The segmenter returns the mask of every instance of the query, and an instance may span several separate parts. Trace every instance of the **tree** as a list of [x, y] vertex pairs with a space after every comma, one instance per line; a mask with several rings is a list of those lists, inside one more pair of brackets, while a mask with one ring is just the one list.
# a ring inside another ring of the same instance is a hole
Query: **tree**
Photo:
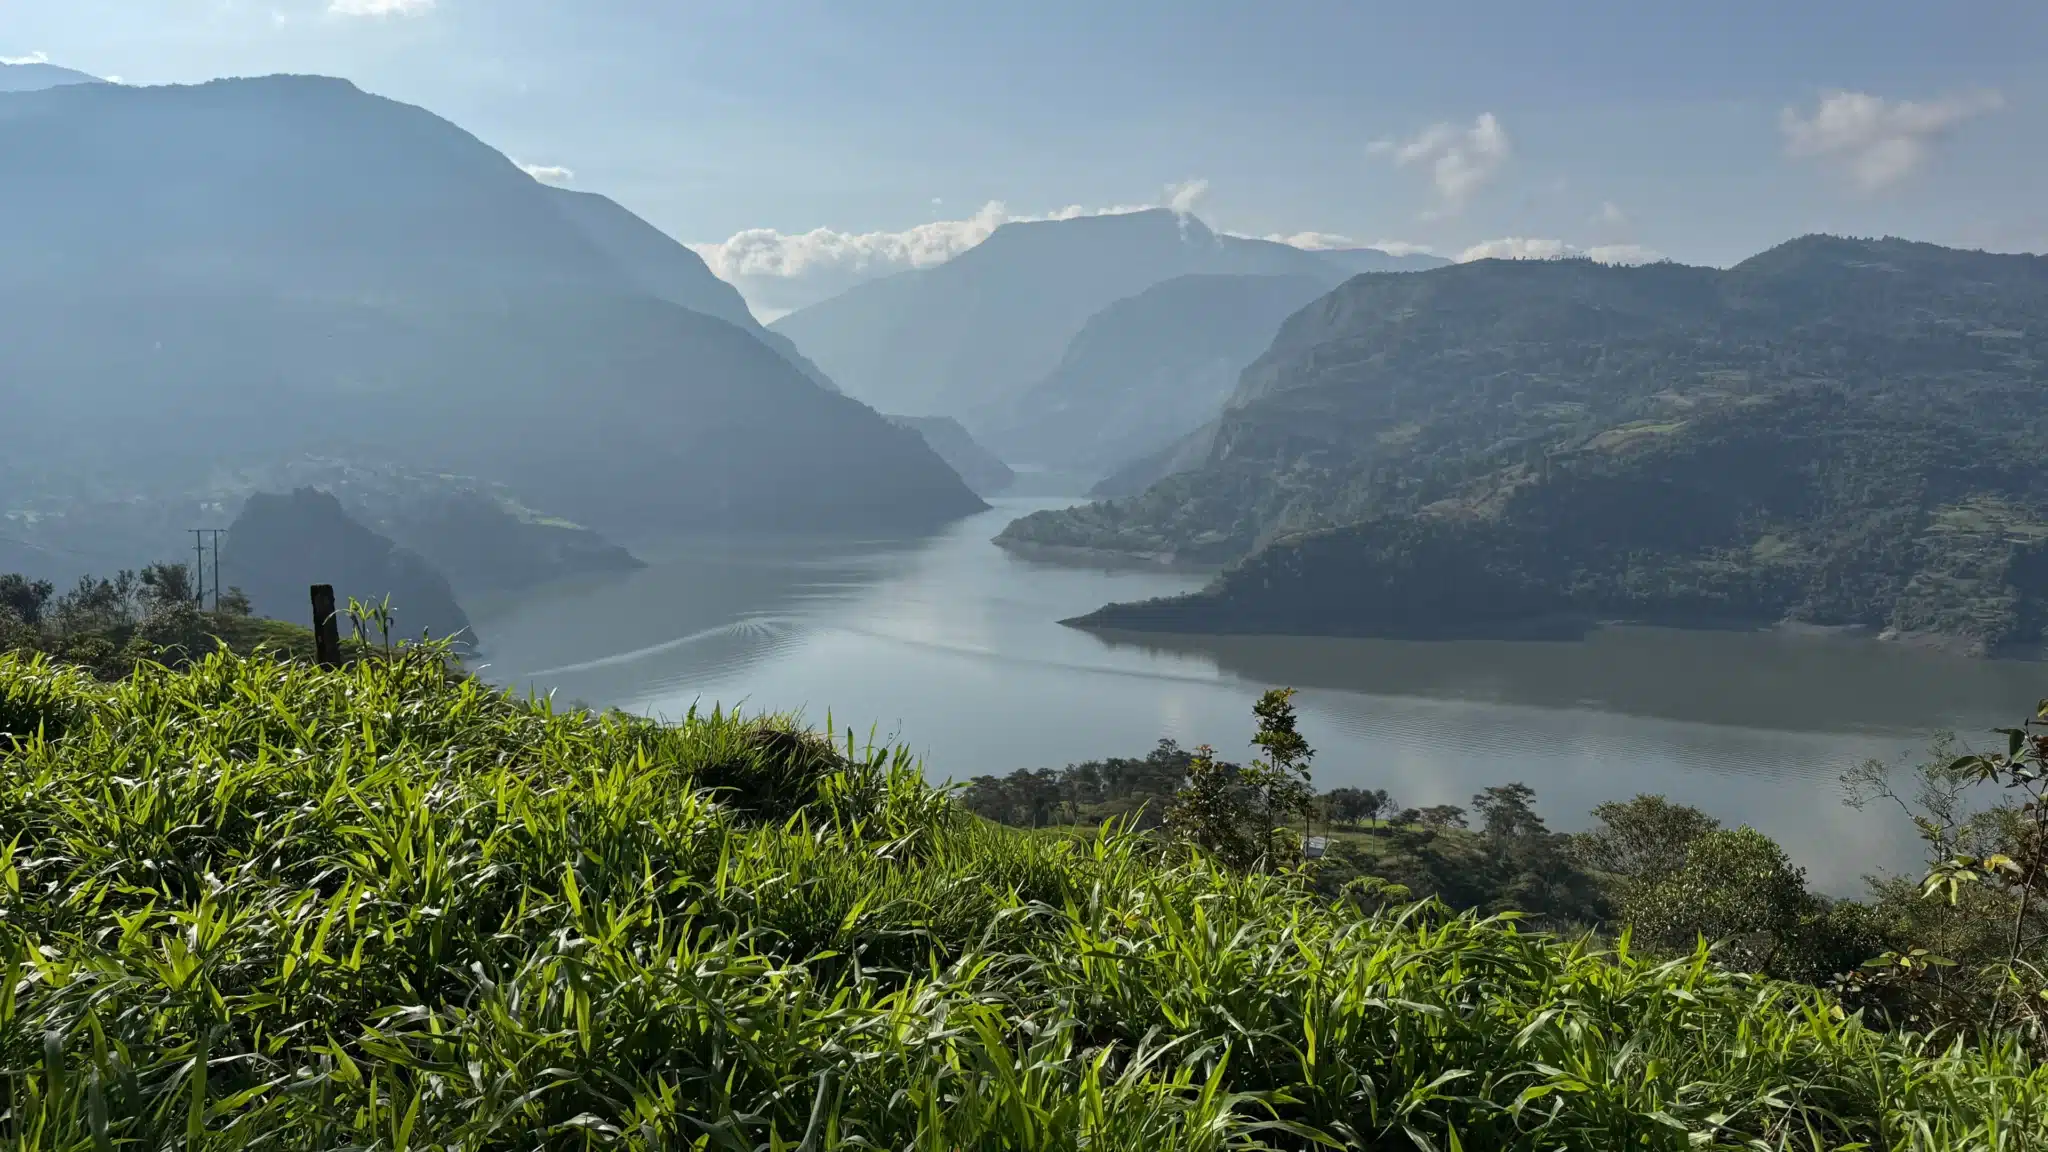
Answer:
[[1795, 938], [1811, 905], [1804, 883], [1804, 870], [1793, 866], [1780, 846], [1759, 831], [1744, 827], [1732, 830], [1718, 829], [1697, 837], [1688, 848], [1684, 864], [1666, 876], [1625, 885], [1620, 894], [1621, 913], [1644, 941], [1666, 950], [1683, 951], [1702, 939], [1723, 945], [1718, 958], [1730, 968], [1775, 974], [1774, 961]]
[[1487, 788], [1473, 797], [1472, 810], [1480, 816], [1482, 829], [1489, 839], [1498, 843], [1547, 836], [1549, 830], [1533, 809], [1534, 790], [1524, 783], [1514, 783]]
[[0, 604], [0, 653], [21, 650], [35, 650], [40, 648], [42, 637], [40, 631], [24, 621], [12, 606]]
[[1291, 688], [1275, 688], [1264, 693], [1254, 706], [1254, 715], [1260, 723], [1251, 743], [1266, 753], [1265, 759], [1253, 758], [1247, 780], [1257, 791], [1273, 828], [1301, 819], [1304, 837], [1315, 797], [1309, 767], [1315, 753], [1298, 731], [1298, 719], [1292, 700], [1297, 692]]
[[1403, 815], [1408, 817], [1402, 823], [1416, 823], [1428, 828], [1441, 829], [1455, 827], [1462, 828], [1467, 826], [1466, 813], [1464, 807], [1453, 805], [1435, 805], [1416, 810], [1410, 810]]
[[1870, 763], [1846, 776], [1852, 805], [1880, 798], [1896, 802], [1914, 821], [1927, 848], [1929, 864], [1921, 884], [1881, 886], [1879, 907], [1903, 919], [1902, 944], [1872, 961], [1869, 977], [1881, 989], [1903, 996], [1914, 1022], [1937, 1029], [2017, 1030], [2040, 1052], [2048, 1052], [2048, 699], [2022, 727], [1998, 730], [2005, 748], [2001, 753], [1956, 755], [1949, 741], [1937, 745], [1935, 759], [1921, 767], [1919, 795], [1910, 803], [1893, 791], [1883, 765]]
[[249, 617], [253, 615], [253, 606], [246, 592], [238, 586], [230, 586], [220, 597], [217, 609], [222, 615], [240, 617]]
[[1663, 796], [1643, 794], [1625, 802], [1607, 801], [1592, 809], [1601, 826], [1573, 838], [1572, 853], [1587, 868], [1633, 880], [1655, 880], [1683, 868], [1690, 846], [1701, 836], [1720, 828], [1720, 822], [1694, 807], [1672, 803]]
[[1383, 814], [1392, 812], [1398, 807], [1386, 790], [1346, 787], [1332, 790], [1324, 795], [1323, 802], [1326, 818], [1336, 823], [1355, 824], [1368, 823]]
[[43, 622], [44, 610], [54, 592], [54, 587], [48, 580], [32, 581], [18, 573], [0, 574], [0, 607], [11, 609], [23, 624], [31, 628], [39, 627]]
[[168, 564], [152, 564], [145, 567], [140, 574], [141, 595], [147, 607], [155, 607], [170, 603], [193, 603], [197, 601], [190, 569], [182, 563]]
[[1243, 872], [1299, 856], [1299, 848], [1292, 845], [1292, 824], [1299, 819], [1305, 825], [1315, 798], [1307, 767], [1315, 753], [1300, 734], [1292, 699], [1294, 690], [1281, 688], [1264, 693], [1253, 708], [1260, 725], [1251, 743], [1267, 754], [1243, 767], [1216, 759], [1211, 746], [1197, 748], [1167, 816], [1167, 828], [1177, 838], [1196, 845], [1227, 866]]
[[1217, 759], [1212, 747], [1205, 745], [1196, 747], [1184, 781], [1167, 813], [1166, 826], [1174, 838], [1196, 846], [1227, 867], [1237, 871], [1250, 871], [1264, 862], [1270, 845], [1269, 826], [1255, 801], [1256, 794], [1244, 786], [1240, 767]]

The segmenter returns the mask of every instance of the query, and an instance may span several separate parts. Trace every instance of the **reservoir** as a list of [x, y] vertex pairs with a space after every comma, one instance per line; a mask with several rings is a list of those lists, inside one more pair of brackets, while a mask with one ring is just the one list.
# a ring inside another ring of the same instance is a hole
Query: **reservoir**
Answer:
[[635, 545], [650, 567], [634, 573], [567, 582], [473, 607], [491, 679], [572, 701], [676, 718], [693, 707], [800, 713], [812, 725], [910, 746], [936, 781], [1146, 752], [1162, 736], [1248, 759], [1252, 702], [1265, 687], [1296, 686], [1318, 787], [1385, 787], [1402, 805], [1466, 804], [1479, 788], [1519, 780], [1536, 789], [1538, 811], [1559, 831], [1586, 827], [1593, 804], [1648, 792], [1698, 806], [1730, 825], [1751, 824], [1784, 844], [1817, 890], [1853, 896], [1871, 870], [1914, 870], [1922, 857], [1910, 823], [1893, 807], [1857, 811], [1842, 803], [1841, 772], [1869, 758], [1910, 765], [1943, 729], [1988, 749], [1991, 728], [2019, 724], [2048, 692], [2048, 668], [2027, 662], [1987, 661], [1851, 637], [1611, 628], [1577, 641], [1395, 641], [1278, 637], [1089, 634], [1057, 623], [1107, 602], [1170, 595], [1201, 586], [1202, 574], [1072, 567], [1015, 558], [988, 542], [1014, 516], [1072, 501], [1015, 499], [928, 536], [886, 539], [698, 538]]

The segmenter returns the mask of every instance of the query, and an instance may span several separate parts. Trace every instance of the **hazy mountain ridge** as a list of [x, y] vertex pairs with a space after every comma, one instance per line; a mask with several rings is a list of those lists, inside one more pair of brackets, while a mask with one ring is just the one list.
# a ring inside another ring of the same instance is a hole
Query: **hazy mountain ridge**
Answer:
[[41, 62], [28, 62], [15, 64], [0, 64], [0, 93], [28, 92], [69, 85], [105, 83], [100, 78], [86, 73]]
[[1004, 491], [1016, 481], [1016, 474], [1006, 463], [974, 438], [962, 424], [949, 417], [919, 417], [892, 415], [887, 418], [894, 423], [918, 432], [929, 446], [958, 473], [977, 494], [985, 497]]
[[0, 347], [6, 350], [0, 401], [43, 433], [24, 446], [24, 466], [44, 470], [110, 469], [155, 483], [193, 479], [218, 464], [246, 465], [304, 454], [378, 456], [510, 483], [526, 499], [610, 532], [740, 522], [930, 524], [983, 506], [926, 446], [865, 407], [823, 389], [736, 322], [686, 309], [650, 293], [685, 297], [745, 320], [744, 306], [691, 255], [649, 228], [642, 262], [623, 267], [564, 213], [566, 200], [451, 123], [331, 79], [275, 77], [178, 88], [74, 87], [0, 98], [0, 151], [22, 159], [0, 177], [0, 240], [12, 257], [0, 270]]
[[[1267, 354], [1245, 371], [1204, 463], [1133, 498], [1021, 519], [1002, 533], [1003, 544], [1223, 562], [1295, 533], [1336, 530], [1244, 562], [1238, 593], [1270, 575], [1267, 565], [1338, 563], [1335, 540], [1374, 540], [1450, 509], [1505, 524], [1502, 537], [1541, 547], [1514, 527], [1531, 497], [1512, 497], [1547, 463], [1668, 435], [1675, 446], [1814, 389], [1840, 394], [1843, 438], [1865, 451], [1909, 461], [1943, 440], [1985, 453], [2018, 451], [2041, 433], [2048, 403], [2048, 259], [1989, 255], [1903, 242], [1803, 237], [1725, 271], [1669, 265], [1617, 269], [1580, 261], [1473, 264], [1410, 276], [1357, 278], [1290, 318]], [[2024, 526], [2040, 518], [2035, 490], [2004, 479], [1933, 499], [1929, 472], [1879, 472], [1865, 488], [1771, 529], [1811, 571], [1862, 580], [1882, 570], [1908, 585], [1958, 561], [1961, 536], [1936, 530], [1955, 509], [1993, 500], [2011, 508], [1998, 516]], [[1829, 622], [1969, 634], [1993, 644], [2028, 634], [2030, 625], [1912, 627], [1972, 599], [1943, 593], [1921, 609], [1900, 608], [1903, 592], [1857, 598], [1857, 611], [1815, 612]], [[1826, 417], [1808, 414], [1821, 431], [1745, 462], [1743, 468], [1827, 468], [1838, 457], [1797, 444], [1828, 445]], [[1825, 543], [1856, 537], [1858, 517], [1893, 518], [1869, 546], [1922, 559], [1856, 562]], [[1629, 464], [1634, 483], [1658, 483], [1655, 454]], [[1650, 566], [1665, 573], [1693, 562], [1669, 549]], [[1572, 513], [1600, 524], [1604, 508], [1588, 503]], [[1370, 585], [1384, 556], [1351, 574]], [[1174, 626], [1191, 626], [1202, 609], [1191, 601]], [[1798, 597], [1759, 600], [1793, 612]], [[1298, 615], [1287, 631], [1313, 629]], [[2015, 604], [2035, 594], [2014, 585]]]
[[979, 245], [943, 264], [875, 280], [778, 320], [769, 327], [788, 336], [848, 392], [887, 410], [951, 415], [975, 428], [992, 409], [1054, 370], [1069, 343], [1091, 317], [1110, 304], [1180, 275], [1202, 272], [1330, 277], [1332, 265], [1316, 253], [1273, 242], [1217, 234], [1195, 217], [1156, 209], [1118, 215], [1004, 224]]
[[559, 188], [545, 188], [558, 207], [594, 246], [610, 258], [618, 269], [651, 295], [740, 327], [784, 357], [822, 387], [838, 392], [838, 387], [785, 337], [760, 326], [737, 289], [713, 274], [700, 255], [609, 198], [598, 194]]
[[1162, 282], [1112, 304], [1088, 319], [1051, 374], [1011, 399], [986, 424], [990, 441], [1011, 457], [1052, 468], [1103, 473], [1160, 450], [1217, 415], [1245, 367], [1269, 346], [1281, 322], [1344, 278], [1333, 269], [1325, 276], [1187, 275]]

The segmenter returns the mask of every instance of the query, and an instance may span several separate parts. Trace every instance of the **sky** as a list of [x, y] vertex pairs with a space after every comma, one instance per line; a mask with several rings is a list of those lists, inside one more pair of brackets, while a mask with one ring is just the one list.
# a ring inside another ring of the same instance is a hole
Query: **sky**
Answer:
[[0, 59], [39, 59], [140, 85], [283, 72], [334, 74], [454, 120], [546, 180], [610, 195], [704, 255], [767, 319], [871, 277], [957, 255], [1004, 221], [1166, 204], [1195, 212], [1217, 229], [1314, 246], [1368, 245], [1461, 257], [1575, 254], [1725, 265], [1807, 231], [1891, 235], [2005, 251], [2048, 251], [2048, 7], [2039, 0], [1816, 0], [1690, 4], [1613, 0], [1376, 3], [1371, 0], [973, 0], [147, 0], [0, 0]]

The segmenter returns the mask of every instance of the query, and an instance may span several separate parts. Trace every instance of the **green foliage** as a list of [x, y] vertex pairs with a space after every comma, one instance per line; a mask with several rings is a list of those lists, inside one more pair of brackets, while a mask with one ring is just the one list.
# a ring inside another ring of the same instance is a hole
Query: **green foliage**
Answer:
[[1142, 758], [1115, 757], [1068, 765], [1061, 769], [1024, 769], [1002, 777], [982, 776], [973, 778], [960, 794], [960, 802], [972, 812], [999, 823], [1033, 828], [1064, 824], [1099, 824], [1112, 819], [1127, 820], [1142, 828], [1159, 825], [1174, 795], [1186, 777], [1194, 755], [1171, 739], [1161, 739], [1153, 750]]
[[1198, 747], [1166, 816], [1166, 830], [1171, 837], [1196, 846], [1231, 868], [1242, 871], [1299, 861], [1302, 847], [1289, 827], [1299, 819], [1304, 837], [1315, 796], [1307, 768], [1315, 753], [1299, 733], [1292, 689], [1280, 688], [1266, 691], [1253, 707], [1259, 725], [1251, 743], [1267, 753], [1243, 768], [1217, 760], [1211, 747]]
[[1627, 802], [1603, 802], [1591, 812], [1600, 823], [1595, 830], [1574, 837], [1574, 855], [1587, 867], [1633, 881], [1656, 882], [1684, 868], [1691, 845], [1702, 836], [1721, 827], [1719, 821], [1694, 807], [1674, 804], [1661, 795], [1640, 795]]
[[1796, 934], [1808, 900], [1802, 870], [1792, 866], [1779, 845], [1751, 828], [1707, 831], [1688, 844], [1683, 865], [1668, 873], [1622, 887], [1621, 914], [1646, 942], [1679, 949], [1697, 940], [1724, 942], [1720, 955], [1724, 962], [1745, 971], [1769, 972], [1788, 940]]
[[1928, 852], [1928, 872], [1917, 886], [1897, 880], [1881, 887], [1879, 908], [1893, 920], [1889, 937], [1905, 942], [1871, 962], [1860, 984], [1878, 994], [1888, 1011], [1910, 1023], [1936, 1030], [2015, 1029], [2040, 1050], [2048, 1051], [2048, 700], [2026, 724], [1998, 732], [2004, 749], [1994, 753], [1955, 755], [1945, 746], [1921, 769], [1918, 792], [1911, 803], [1894, 792], [1881, 765], [1869, 765], [1849, 777], [1859, 800], [1887, 799], [1912, 814]]
[[1354, 825], [1371, 822], [1384, 814], [1391, 816], [1399, 807], [1385, 789], [1364, 789], [1353, 787], [1331, 789], [1322, 796], [1322, 814], [1327, 821]]
[[110, 580], [83, 576], [75, 587], [53, 601], [49, 582], [30, 582], [16, 573], [0, 575], [0, 652], [42, 653], [110, 680], [124, 677], [142, 663], [184, 664], [223, 645], [244, 655], [262, 650], [309, 659], [315, 650], [311, 632], [304, 627], [252, 618], [247, 597], [235, 588], [223, 593], [219, 610], [208, 612], [200, 606], [188, 569], [180, 564], [147, 565], [139, 574], [123, 570]]
[[673, 726], [552, 709], [490, 690], [422, 650], [332, 670], [215, 652], [180, 671], [150, 665], [111, 685], [36, 658], [0, 657], [0, 697], [71, 717], [62, 730], [0, 743], [0, 1144], [28, 1149], [826, 1149], [1627, 1148], [2030, 1149], [2048, 1132], [2048, 1074], [2007, 1040], [1948, 1045], [1874, 1031], [1817, 992], [1727, 971], [1699, 952], [1660, 962], [1422, 906], [1365, 917], [1318, 900], [1298, 875], [1231, 871], [1199, 857], [1159, 864], [1148, 842], [1113, 827], [1090, 843], [1005, 830], [970, 817], [929, 787], [901, 751], [826, 745], [769, 721], [696, 714]]

